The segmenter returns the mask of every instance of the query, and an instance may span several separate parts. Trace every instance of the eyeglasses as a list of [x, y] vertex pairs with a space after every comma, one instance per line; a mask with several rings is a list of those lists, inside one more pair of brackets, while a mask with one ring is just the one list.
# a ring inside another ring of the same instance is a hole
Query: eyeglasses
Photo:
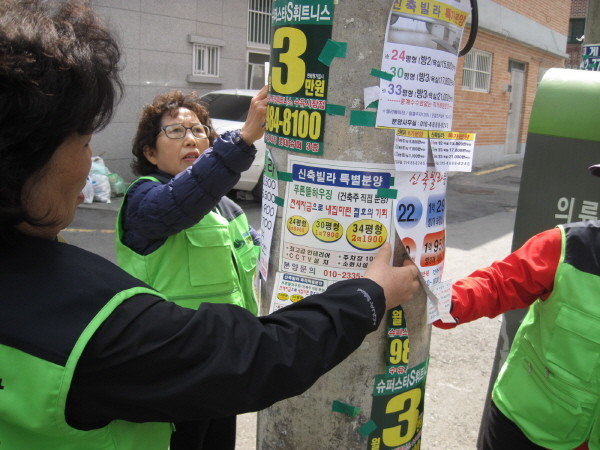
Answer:
[[181, 124], [171, 124], [166, 126], [161, 127], [161, 131], [163, 131], [168, 138], [173, 139], [181, 139], [185, 137], [187, 130], [191, 130], [193, 136], [198, 139], [208, 139], [211, 133], [211, 129], [209, 126], [201, 124], [197, 124], [190, 127], [186, 127]]

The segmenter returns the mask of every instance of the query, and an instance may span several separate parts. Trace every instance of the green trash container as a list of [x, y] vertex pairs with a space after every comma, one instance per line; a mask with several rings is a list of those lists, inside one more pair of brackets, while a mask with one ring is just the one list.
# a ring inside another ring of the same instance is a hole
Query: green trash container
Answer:
[[[520, 247], [533, 235], [563, 223], [600, 218], [600, 179], [589, 174], [588, 167], [594, 164], [600, 164], [600, 72], [566, 69], [550, 69], [543, 78], [538, 88], [532, 109], [527, 138], [514, 229], [512, 247], [513, 251]], [[499, 371], [506, 358], [516, 332], [527, 310], [516, 310], [504, 313], [491, 375], [487, 398], [491, 397], [491, 389]], [[478, 448], [481, 447], [482, 431], [487, 420], [488, 408], [486, 404], [481, 423]]]

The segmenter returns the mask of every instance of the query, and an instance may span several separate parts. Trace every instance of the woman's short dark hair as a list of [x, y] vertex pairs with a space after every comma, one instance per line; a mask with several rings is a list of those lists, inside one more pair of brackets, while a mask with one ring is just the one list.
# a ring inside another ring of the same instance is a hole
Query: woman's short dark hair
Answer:
[[[136, 134], [133, 141], [132, 150], [134, 157], [131, 166], [134, 173], [138, 175], [147, 175], [156, 171], [157, 167], [146, 159], [144, 152], [144, 148], [149, 148], [154, 149], [157, 137], [161, 130], [162, 117], [166, 112], [176, 115], [179, 108], [185, 108], [195, 113], [201, 123], [205, 125], [211, 126], [210, 120], [208, 112], [201, 104], [198, 95], [195, 91], [185, 94], [181, 91], [177, 90], [173, 90], [159, 95], [155, 97], [152, 103], [144, 107], [141, 113]], [[208, 138], [211, 146], [217, 135], [211, 127], [211, 134]]]
[[60, 144], [73, 133], [89, 134], [105, 127], [111, 119], [115, 104], [123, 93], [118, 68], [120, 50], [114, 37], [86, 3], [76, 0], [0, 0], [0, 181], [0, 234], [4, 233], [19, 223], [35, 221], [27, 213], [23, 204], [22, 191], [25, 181], [44, 168]]

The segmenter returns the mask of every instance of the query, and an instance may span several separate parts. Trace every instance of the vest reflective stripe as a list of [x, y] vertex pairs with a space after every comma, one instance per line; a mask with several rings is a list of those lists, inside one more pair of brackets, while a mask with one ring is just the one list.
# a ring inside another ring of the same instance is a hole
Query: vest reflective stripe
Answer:
[[113, 310], [126, 299], [141, 293], [157, 293], [147, 288], [136, 287], [120, 292], [112, 298], [87, 326], [77, 341], [64, 367], [9, 346], [0, 345], [0, 359], [3, 363], [2, 372], [2, 382], [4, 387], [0, 395], [0, 449], [5, 450], [43, 449], [78, 450], [136, 450], [142, 448], [152, 450], [165, 450], [168, 446], [171, 430], [171, 423], [151, 423], [139, 424], [122, 421], [114, 421], [105, 427], [90, 431], [83, 431], [72, 428], [65, 421], [65, 405], [75, 367], [86, 345], [93, 334]]
[[[189, 228], [169, 237], [160, 247], [148, 255], [140, 255], [122, 244], [121, 209], [117, 218], [117, 229], [116, 252], [119, 265], [135, 277], [140, 279], [164, 294], [170, 300], [182, 306], [197, 309], [202, 302], [236, 304], [256, 314], [258, 309], [253, 291], [253, 282], [256, 271], [257, 258], [247, 219], [244, 213], [229, 220], [216, 212], [209, 213], [200, 222]], [[154, 177], [142, 177], [156, 182], [161, 182]]]
[[[560, 227], [562, 235], [562, 252], [555, 278], [554, 291], [545, 301], [538, 300], [531, 306], [516, 335], [508, 357], [496, 381], [492, 395], [494, 402], [505, 415], [520, 427], [532, 442], [546, 448], [571, 450], [587, 440], [590, 449], [600, 449], [600, 276], [579, 270], [578, 260], [593, 259], [600, 249], [593, 244], [600, 233], [597, 223], [593, 227], [589, 225], [585, 227]], [[584, 245], [579, 245], [578, 255], [567, 253], [569, 239], [583, 240]], [[570, 236], [576, 232], [576, 239]]]

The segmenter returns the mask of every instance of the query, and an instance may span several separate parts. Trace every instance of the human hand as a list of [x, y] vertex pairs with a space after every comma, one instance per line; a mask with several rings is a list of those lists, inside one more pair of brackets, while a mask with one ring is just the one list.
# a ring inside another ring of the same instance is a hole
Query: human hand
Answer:
[[252, 99], [250, 105], [248, 114], [245, 122], [240, 131], [240, 135], [245, 142], [251, 146], [254, 142], [262, 137], [264, 133], [264, 126], [266, 117], [267, 101], [268, 86], [264, 86]]
[[385, 243], [380, 250], [373, 261], [369, 264], [364, 277], [370, 279], [378, 284], [383, 288], [386, 302], [386, 309], [389, 310], [411, 299], [413, 295], [420, 286], [418, 277], [419, 271], [415, 264], [408, 257], [404, 260], [403, 267], [394, 267], [389, 264], [392, 254], [391, 244]]

